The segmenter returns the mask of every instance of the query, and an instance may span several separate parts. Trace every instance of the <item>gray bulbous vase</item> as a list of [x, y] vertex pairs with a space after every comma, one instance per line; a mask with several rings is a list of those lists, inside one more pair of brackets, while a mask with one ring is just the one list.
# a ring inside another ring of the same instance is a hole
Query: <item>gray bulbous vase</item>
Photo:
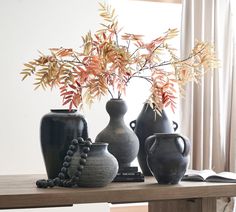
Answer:
[[[93, 143], [90, 148], [90, 151], [86, 160], [86, 164], [85, 164], [80, 177], [79, 176], [78, 186], [83, 187], [101, 187], [105, 186], [111, 182], [112, 182], [116, 175], [118, 171], [118, 163], [116, 159], [113, 155], [108, 152], [107, 148], [108, 144], [106, 143]], [[68, 173], [69, 177], [73, 177], [78, 168], [80, 159], [81, 157], [82, 149], [83, 145], [80, 145], [78, 149], [75, 153], [72, 158], [70, 167], [68, 169]]]
[[189, 161], [189, 157], [190, 145], [188, 138], [175, 133], [156, 133], [153, 135], [148, 137], [145, 143], [145, 147], [147, 154], [147, 162], [150, 169], [154, 177], [155, 177], [159, 184], [177, 184], [181, 180], [185, 173], [188, 166]]
[[131, 162], [135, 159], [138, 153], [139, 147], [139, 142], [138, 138], [135, 133], [131, 130], [126, 125], [124, 121], [124, 116], [127, 111], [127, 106], [124, 100], [120, 99], [110, 99], [106, 105], [106, 109], [110, 117], [110, 120], [108, 124], [96, 137], [95, 142], [104, 142], [109, 144], [108, 148], [109, 152], [115, 156], [118, 161], [120, 167], [129, 167]]
[[137, 119], [131, 122], [130, 121], [130, 126], [134, 131], [139, 139], [140, 148], [139, 149], [138, 156], [138, 160], [140, 167], [142, 171], [145, 176], [152, 176], [152, 175], [151, 171], [150, 171], [146, 161], [147, 155], [145, 149], [145, 142], [146, 138], [154, 134], [155, 133], [173, 133], [178, 127], [177, 123], [175, 122], [170, 121], [164, 109], [161, 114], [161, 115], [156, 113], [150, 106], [148, 103], [145, 103]]

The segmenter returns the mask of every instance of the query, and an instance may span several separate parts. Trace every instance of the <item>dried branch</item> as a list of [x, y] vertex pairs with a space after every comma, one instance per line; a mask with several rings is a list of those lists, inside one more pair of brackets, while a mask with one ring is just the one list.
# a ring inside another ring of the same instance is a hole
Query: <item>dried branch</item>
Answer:
[[[111, 6], [104, 3], [99, 3], [99, 11], [103, 21], [101, 24], [102, 28], [93, 34], [90, 31], [82, 37], [83, 46], [77, 51], [70, 48], [52, 48], [49, 55], [45, 55], [40, 52], [39, 57], [24, 64], [24, 68], [21, 72], [22, 80], [35, 75], [35, 88], [43, 87], [43, 89], [55, 87], [58, 87], [63, 100], [63, 105], [68, 105], [70, 109], [82, 106], [84, 102], [88, 104], [92, 104], [96, 98], [99, 99], [103, 96], [109, 94], [114, 98], [113, 93], [117, 93], [117, 97], [120, 98], [126, 93], [126, 88], [133, 78], [138, 78], [143, 79], [150, 83], [150, 96], [147, 101], [158, 113], [165, 107], [169, 107], [174, 111], [176, 103], [177, 93], [175, 89], [176, 86], [182, 89], [185, 84], [190, 81], [198, 81], [208, 69], [210, 70], [218, 65], [213, 46], [209, 43], [196, 41], [195, 46], [186, 58], [178, 58], [175, 54], [175, 50], [168, 45], [168, 41], [175, 38], [178, 34], [177, 29], [168, 29], [164, 34], [149, 42], [143, 42], [143, 35], [125, 33], [120, 35], [121, 31], [118, 26], [117, 16], [114, 9]], [[164, 66], [169, 68], [166, 70], [159, 69]]]

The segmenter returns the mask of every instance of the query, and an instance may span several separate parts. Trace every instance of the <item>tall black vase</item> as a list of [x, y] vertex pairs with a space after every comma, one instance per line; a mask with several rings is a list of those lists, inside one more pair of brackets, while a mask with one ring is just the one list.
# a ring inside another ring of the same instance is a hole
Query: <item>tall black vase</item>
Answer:
[[47, 173], [49, 179], [52, 179], [56, 177], [60, 171], [65, 156], [69, 146], [72, 139], [80, 137], [86, 139], [88, 138], [87, 123], [82, 115], [78, 114], [76, 110], [51, 110], [51, 112], [43, 116], [41, 120], [40, 134], [41, 146], [42, 151]]
[[101, 131], [96, 137], [95, 142], [100, 142], [109, 143], [108, 148], [109, 152], [115, 156], [119, 164], [119, 168], [124, 167], [129, 167], [131, 162], [135, 159], [138, 153], [139, 147], [139, 143], [138, 138], [134, 132], [127, 127], [125, 123], [123, 118], [127, 110], [127, 106], [124, 100], [118, 99], [110, 99], [106, 105], [106, 109], [110, 117], [110, 120], [106, 128]]
[[145, 103], [140, 114], [139, 114], [138, 118], [130, 123], [131, 128], [132, 128], [138, 137], [139, 139], [139, 144], [140, 146], [138, 154], [138, 160], [140, 167], [142, 171], [145, 176], [150, 176], [152, 175], [151, 171], [150, 171], [146, 161], [147, 155], [145, 149], [145, 142], [146, 138], [154, 134], [155, 133], [173, 133], [178, 127], [177, 123], [175, 122], [170, 121], [165, 111], [166, 110], [163, 110], [161, 115], [156, 113], [150, 106], [149, 104]]

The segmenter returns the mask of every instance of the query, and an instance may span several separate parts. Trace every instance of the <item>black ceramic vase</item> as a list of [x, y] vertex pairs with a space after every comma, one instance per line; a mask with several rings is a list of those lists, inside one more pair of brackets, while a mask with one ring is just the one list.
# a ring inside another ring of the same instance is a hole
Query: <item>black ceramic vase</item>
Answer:
[[181, 180], [185, 173], [188, 165], [189, 159], [190, 144], [187, 138], [175, 133], [170, 134], [166, 133], [156, 133], [146, 139], [145, 148], [146, 148], [148, 165], [152, 173], [160, 185], [161, 184], [177, 184]]
[[177, 123], [175, 122], [170, 121], [165, 111], [163, 110], [161, 115], [156, 113], [150, 106], [150, 105], [146, 103], [143, 107], [142, 110], [137, 119], [131, 122], [130, 125], [138, 137], [140, 146], [139, 149], [138, 156], [138, 160], [140, 167], [142, 171], [145, 176], [151, 176], [152, 174], [149, 169], [146, 160], [147, 155], [145, 149], [145, 142], [146, 138], [154, 134], [155, 133], [173, 133], [178, 127]]
[[49, 179], [52, 179], [56, 177], [60, 171], [65, 156], [71, 141], [74, 138], [82, 137], [86, 140], [88, 138], [87, 125], [86, 121], [82, 115], [78, 114], [76, 110], [51, 110], [51, 112], [43, 116], [41, 120], [40, 134], [41, 146], [42, 151], [47, 173]]
[[[116, 159], [113, 155], [108, 152], [107, 148], [108, 144], [106, 143], [93, 143], [91, 147], [90, 146], [90, 151], [86, 160], [86, 164], [85, 164], [80, 177], [79, 178], [78, 185], [82, 187], [100, 187], [105, 186], [112, 181], [115, 177], [118, 171], [118, 163]], [[80, 145], [76, 153], [73, 155], [70, 167], [69, 166], [68, 173], [69, 177], [75, 176], [74, 175], [77, 170], [79, 163], [80, 157], [81, 159], [82, 147], [84, 145]]]
[[115, 156], [118, 161], [120, 167], [129, 167], [131, 162], [135, 159], [138, 153], [139, 147], [139, 142], [137, 137], [135, 133], [127, 127], [125, 123], [123, 118], [127, 110], [127, 106], [124, 100], [118, 99], [110, 99], [106, 105], [106, 109], [110, 117], [110, 120], [106, 128], [101, 131], [97, 136], [94, 142], [104, 142], [109, 144], [108, 148], [109, 152]]

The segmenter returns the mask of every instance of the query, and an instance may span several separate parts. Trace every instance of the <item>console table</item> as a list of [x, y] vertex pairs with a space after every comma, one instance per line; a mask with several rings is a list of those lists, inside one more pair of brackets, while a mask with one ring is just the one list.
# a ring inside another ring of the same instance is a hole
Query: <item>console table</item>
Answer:
[[144, 183], [112, 183], [105, 187], [99, 188], [63, 188], [59, 187], [44, 189], [37, 188], [35, 185], [36, 180], [44, 178], [46, 177], [43, 175], [11, 175], [7, 176], [0, 176], [0, 209], [26, 208], [45, 207], [68, 206], [72, 206], [73, 204], [106, 202], [115, 204], [116, 203], [148, 202], [149, 204], [148, 208], [149, 212], [174, 212], [188, 212], [192, 211], [197, 212], [211, 212], [216, 211], [216, 197], [227, 197], [236, 196], [236, 183], [216, 183], [194, 182], [181, 182], [177, 185], [159, 185], [153, 177], [146, 177]]

